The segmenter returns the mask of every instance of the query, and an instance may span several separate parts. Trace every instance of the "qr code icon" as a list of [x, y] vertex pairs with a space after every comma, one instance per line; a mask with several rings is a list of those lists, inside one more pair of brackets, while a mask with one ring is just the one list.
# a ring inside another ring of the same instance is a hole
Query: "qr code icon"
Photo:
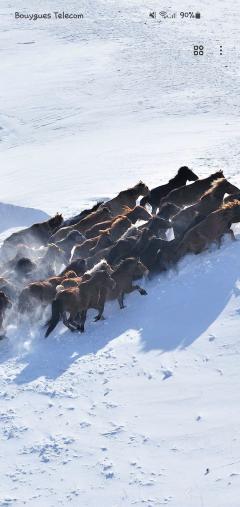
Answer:
[[204, 46], [202, 45], [194, 45], [193, 51], [194, 49], [194, 55], [203, 55], [204, 53]]

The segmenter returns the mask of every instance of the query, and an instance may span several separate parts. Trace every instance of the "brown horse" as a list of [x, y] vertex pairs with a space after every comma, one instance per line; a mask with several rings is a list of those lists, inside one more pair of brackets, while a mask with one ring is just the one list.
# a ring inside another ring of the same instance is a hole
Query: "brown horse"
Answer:
[[132, 209], [136, 206], [136, 202], [139, 197], [148, 195], [149, 191], [148, 187], [141, 181], [134, 186], [126, 190], [122, 191], [114, 198], [104, 203], [101, 207], [107, 207], [111, 212], [113, 217], [124, 213], [124, 208], [127, 206]]
[[33, 311], [36, 306], [36, 302], [42, 306], [45, 307], [52, 302], [56, 294], [56, 287], [62, 283], [65, 278], [72, 278], [78, 276], [72, 271], [68, 271], [65, 276], [58, 276], [49, 278], [43, 281], [37, 281], [31, 283], [20, 292], [18, 303], [18, 310], [21, 314], [25, 313], [29, 313]]
[[152, 217], [151, 215], [144, 207], [140, 206], [136, 206], [132, 209], [126, 206], [124, 209], [124, 214], [118, 216], [106, 221], [97, 224], [92, 227], [87, 231], [86, 232], [86, 236], [87, 238], [91, 238], [96, 237], [99, 233], [100, 229], [102, 231], [110, 228], [115, 221], [120, 218], [124, 216], [130, 220], [132, 224], [134, 224], [139, 220], [147, 221], [151, 219]]
[[71, 262], [67, 266], [60, 274], [60, 276], [64, 276], [65, 275], [70, 271], [74, 271], [78, 276], [82, 276], [85, 273], [86, 269], [87, 269], [85, 260], [80, 258], [81, 259], [77, 259]]
[[176, 215], [172, 218], [172, 225], [174, 232], [175, 237], [178, 237], [184, 234], [189, 228], [194, 226], [197, 219], [198, 223], [203, 219], [210, 213], [217, 210], [222, 204], [225, 193], [232, 194], [230, 193], [234, 192], [236, 187], [229, 182], [225, 178], [221, 178], [214, 181], [211, 185], [210, 189], [206, 191], [197, 203], [189, 207], [182, 210]]
[[102, 207], [100, 206], [96, 211], [91, 213], [77, 223], [71, 226], [63, 227], [53, 235], [51, 239], [53, 242], [57, 242], [63, 239], [73, 230], [77, 230], [83, 234], [91, 227], [96, 224], [109, 219], [113, 216], [108, 208], [104, 206]]
[[167, 242], [153, 235], [148, 241], [145, 246], [139, 254], [139, 257], [142, 263], [151, 271], [152, 269], [155, 265], [157, 258], [158, 253], [165, 244], [170, 242]]
[[89, 280], [90, 278], [96, 271], [101, 270], [101, 271], [105, 270], [110, 276], [113, 272], [113, 270], [108, 262], [104, 259], [103, 259], [91, 269], [85, 272], [82, 276], [78, 276], [66, 278], [62, 281], [61, 280], [61, 284], [56, 287], [56, 291], [58, 292], [66, 288], [79, 286], [79, 284], [83, 281]]
[[[132, 224], [130, 220], [127, 217], [123, 216], [119, 216], [113, 223], [110, 228], [106, 230], [105, 233], [108, 232], [110, 237], [110, 238], [113, 242], [118, 240], [131, 226]], [[100, 235], [103, 231], [100, 231]]]
[[156, 213], [157, 209], [159, 206], [160, 200], [171, 192], [172, 190], [186, 185], [187, 181], [194, 181], [198, 180], [198, 176], [191, 170], [186, 166], [184, 166], [179, 169], [177, 174], [174, 178], [170, 179], [168, 183], [154, 188], [151, 190], [147, 196], [142, 198], [140, 202], [141, 205], [144, 206], [149, 203], [152, 207], [152, 213]]
[[198, 180], [188, 185], [173, 190], [161, 200], [159, 206], [161, 212], [161, 206], [165, 203], [170, 202], [168, 203], [173, 203], [181, 208], [191, 205], [197, 202], [206, 191], [210, 188], [213, 181], [219, 178], [223, 178], [224, 176], [222, 171], [219, 171], [206, 178]]
[[50, 237], [54, 232], [54, 231], [60, 227], [63, 221], [62, 215], [57, 213], [54, 217], [45, 222], [34, 224], [30, 227], [19, 231], [14, 233], [5, 240], [3, 244], [3, 248], [7, 249], [11, 248], [19, 243], [37, 247], [44, 245], [47, 243]]
[[3, 330], [3, 322], [7, 309], [10, 309], [12, 306], [12, 304], [8, 296], [2, 291], [0, 291], [0, 340], [4, 338], [5, 334]]
[[85, 240], [82, 244], [78, 245], [78, 244], [73, 248], [71, 257], [71, 261], [72, 261], [78, 258], [90, 257], [92, 255], [96, 254], [100, 250], [108, 247], [112, 245], [112, 241], [110, 236], [110, 232], [108, 230], [104, 231], [98, 236], [94, 238]]
[[[48, 323], [48, 328], [45, 334], [45, 338], [51, 333], [61, 319], [62, 319], [65, 325], [72, 331], [77, 329], [81, 332], [83, 332], [88, 309], [93, 307], [99, 309], [100, 318], [104, 309], [105, 299], [103, 300], [100, 296], [102, 288], [105, 292], [108, 289], [113, 290], [115, 286], [115, 282], [105, 270], [99, 270], [92, 275], [89, 280], [82, 281], [78, 287], [72, 287], [59, 292], [52, 304], [52, 316]], [[76, 323], [80, 314], [80, 324]], [[66, 318], [66, 313], [70, 314], [69, 319]]]
[[133, 284], [133, 281], [139, 279], [148, 274], [147, 268], [143, 265], [139, 259], [131, 257], [120, 262], [115, 268], [111, 276], [116, 283], [116, 287], [108, 292], [107, 299], [110, 300], [117, 299], [119, 303], [121, 309], [124, 308], [124, 295], [137, 291], [142, 295], [146, 295], [147, 293], [144, 289], [137, 284]]
[[178, 260], [188, 253], [192, 253], [197, 254], [208, 248], [211, 243], [216, 242], [220, 246], [222, 238], [225, 234], [229, 234], [234, 239], [234, 234], [231, 228], [232, 223], [240, 222], [240, 201], [235, 201], [224, 205], [219, 209], [209, 214], [207, 217], [194, 227], [188, 230], [181, 241], [176, 250], [175, 260]]

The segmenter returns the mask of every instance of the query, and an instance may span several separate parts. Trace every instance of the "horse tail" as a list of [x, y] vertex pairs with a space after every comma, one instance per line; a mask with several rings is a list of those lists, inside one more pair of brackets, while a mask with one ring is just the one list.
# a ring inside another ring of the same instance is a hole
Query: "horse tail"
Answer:
[[55, 299], [52, 303], [52, 316], [50, 320], [47, 323], [48, 328], [45, 334], [45, 338], [47, 338], [57, 325], [60, 320], [61, 316], [61, 302], [59, 299]]

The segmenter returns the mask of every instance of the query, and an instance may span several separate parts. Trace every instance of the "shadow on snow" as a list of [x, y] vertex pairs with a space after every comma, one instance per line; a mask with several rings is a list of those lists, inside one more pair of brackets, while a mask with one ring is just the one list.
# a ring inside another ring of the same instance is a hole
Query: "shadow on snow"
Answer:
[[[25, 366], [15, 379], [16, 384], [22, 384], [30, 382], [42, 376], [52, 379], [56, 378], [69, 368], [71, 364], [80, 358], [91, 354], [95, 354], [115, 339], [127, 332], [133, 330], [139, 334], [139, 346], [142, 354], [152, 350], [158, 350], [162, 353], [178, 348], [183, 349], [191, 345], [218, 317], [223, 311], [234, 292], [239, 275], [240, 261], [240, 243], [225, 245], [222, 250], [195, 256], [188, 256], [181, 262], [179, 272], [171, 272], [167, 275], [163, 275], [148, 284], [148, 296], [142, 296], [134, 294], [126, 298], [127, 308], [120, 311], [116, 302], [107, 304], [105, 314], [107, 320], [99, 323], [92, 323], [92, 312], [87, 321], [85, 334], [65, 332], [59, 335], [59, 328], [46, 340], [41, 339], [37, 340], [31, 351], [20, 360], [24, 362]], [[130, 339], [125, 335], [126, 343]]]

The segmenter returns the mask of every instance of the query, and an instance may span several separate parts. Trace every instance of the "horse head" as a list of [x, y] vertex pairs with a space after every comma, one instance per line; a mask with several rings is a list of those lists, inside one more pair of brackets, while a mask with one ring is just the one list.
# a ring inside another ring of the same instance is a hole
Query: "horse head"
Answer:
[[178, 171], [178, 175], [183, 177], [187, 179], [187, 181], [195, 181], [199, 179], [197, 175], [190, 169], [186, 166], [182, 166]]
[[50, 220], [48, 222], [49, 226], [51, 230], [52, 231], [53, 231], [59, 227], [60, 227], [63, 222], [63, 218], [62, 214], [57, 213], [54, 217], [50, 218]]
[[136, 190], [137, 190], [139, 195], [146, 196], [148, 195], [150, 191], [149, 190], [148, 186], [145, 184], [140, 180], [138, 184], [136, 186]]

